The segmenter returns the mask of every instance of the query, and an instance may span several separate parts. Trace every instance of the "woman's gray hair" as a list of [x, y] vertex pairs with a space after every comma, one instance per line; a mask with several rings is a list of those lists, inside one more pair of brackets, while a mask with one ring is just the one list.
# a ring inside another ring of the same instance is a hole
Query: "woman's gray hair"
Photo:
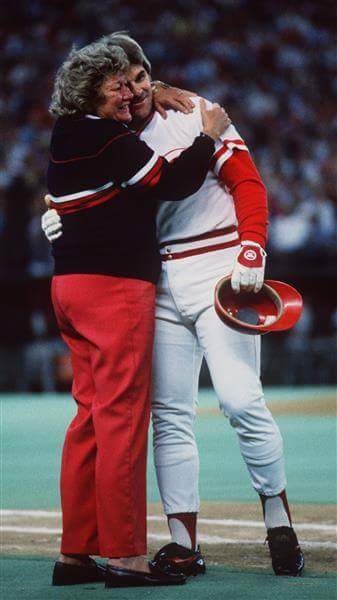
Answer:
[[151, 64], [140, 45], [132, 38], [129, 36], [127, 31], [118, 31], [111, 34], [106, 35], [101, 38], [100, 41], [106, 44], [110, 48], [111, 48], [117, 45], [123, 49], [126, 54], [131, 65], [137, 65], [141, 64], [150, 75], [151, 71]]
[[86, 46], [78, 50], [73, 49], [59, 69], [56, 76], [52, 98], [49, 110], [52, 114], [60, 116], [72, 116], [96, 113], [98, 107], [103, 100], [100, 90], [103, 83], [107, 77], [127, 70], [130, 65], [127, 55], [123, 49], [117, 45], [110, 46], [100, 41]]

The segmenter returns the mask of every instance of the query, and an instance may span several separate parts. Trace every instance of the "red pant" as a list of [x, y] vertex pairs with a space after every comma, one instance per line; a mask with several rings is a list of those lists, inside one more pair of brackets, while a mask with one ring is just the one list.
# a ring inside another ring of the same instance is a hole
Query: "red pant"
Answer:
[[79, 409], [67, 432], [63, 452], [61, 474], [61, 494], [63, 517], [63, 531], [61, 552], [94, 554], [111, 557], [133, 556], [146, 553], [146, 474], [147, 436], [149, 421], [149, 402], [154, 324], [155, 285], [147, 282], [101, 275], [64, 275], [54, 277], [52, 283], [52, 301], [61, 333], [70, 350], [74, 375], [73, 395]]

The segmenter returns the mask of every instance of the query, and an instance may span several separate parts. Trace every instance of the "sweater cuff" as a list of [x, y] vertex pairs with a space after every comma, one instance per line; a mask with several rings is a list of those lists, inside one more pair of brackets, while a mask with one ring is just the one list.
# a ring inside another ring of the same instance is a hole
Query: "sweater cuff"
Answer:
[[201, 132], [199, 136], [195, 139], [200, 140], [201, 140], [201, 143], [206, 145], [207, 144], [212, 151], [213, 153], [215, 150], [215, 142], [208, 134]]

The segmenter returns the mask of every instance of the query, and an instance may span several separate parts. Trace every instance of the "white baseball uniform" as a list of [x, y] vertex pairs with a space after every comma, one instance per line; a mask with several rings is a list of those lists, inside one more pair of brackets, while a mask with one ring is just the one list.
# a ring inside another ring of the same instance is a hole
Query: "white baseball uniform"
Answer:
[[[214, 285], [223, 276], [231, 273], [239, 247], [238, 222], [233, 199], [225, 185], [217, 176], [225, 162], [236, 152], [247, 152], [247, 148], [232, 124], [218, 144], [214, 167], [197, 193], [181, 202], [166, 202], [161, 205], [158, 214], [158, 233], [163, 259], [163, 271], [157, 288], [156, 331], [154, 358], [152, 410], [154, 431], [154, 456], [159, 487], [166, 514], [199, 511], [198, 482], [199, 460], [193, 428], [196, 412], [199, 373], [203, 356], [206, 360], [221, 409], [237, 432], [241, 451], [249, 471], [254, 488], [266, 496], [276, 495], [286, 487], [282, 441], [278, 427], [265, 404], [260, 379], [260, 338], [236, 332], [222, 323], [217, 316], [213, 307]], [[150, 147], [171, 161], [190, 145], [202, 129], [199, 99], [195, 99], [196, 107], [192, 115], [169, 111], [166, 121], [156, 112], [140, 134]]]

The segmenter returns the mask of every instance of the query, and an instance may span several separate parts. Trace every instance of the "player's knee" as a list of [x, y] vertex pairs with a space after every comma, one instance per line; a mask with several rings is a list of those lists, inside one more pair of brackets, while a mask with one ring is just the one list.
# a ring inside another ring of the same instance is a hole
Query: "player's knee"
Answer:
[[195, 436], [192, 428], [180, 426], [180, 427], [170, 425], [168, 426], [162, 423], [153, 427], [153, 444], [155, 447], [159, 445], [174, 446], [186, 445], [190, 444], [195, 445]]
[[264, 404], [263, 393], [260, 380], [257, 377], [249, 375], [248, 377], [242, 376], [241, 378], [237, 377], [230, 382], [230, 385], [222, 386], [217, 391], [221, 409], [229, 419], [239, 419], [252, 411], [260, 410]]
[[224, 413], [229, 419], [232, 425], [242, 421], [265, 409], [262, 397], [251, 394], [246, 390], [241, 393], [234, 396], [227, 397], [221, 404], [221, 407]]
[[156, 467], [181, 467], [185, 463], [190, 463], [191, 468], [195, 469], [198, 462], [198, 452], [195, 440], [184, 440], [184, 442], [171, 444], [167, 444], [162, 442], [157, 442], [154, 446], [154, 462]]
[[239, 394], [232, 395], [227, 394], [226, 396], [221, 398], [220, 403], [220, 407], [223, 412], [230, 420], [235, 417], [246, 413], [250, 403], [249, 395]]
[[248, 397], [237, 404], [228, 406], [227, 408], [228, 412], [226, 413], [229, 419], [231, 426], [235, 428], [241, 437], [249, 439], [251, 444], [254, 439], [254, 448], [258, 441], [264, 445], [270, 445], [270, 451], [266, 457], [269, 461], [278, 447], [282, 445], [282, 438], [278, 427], [264, 401], [263, 397]]

